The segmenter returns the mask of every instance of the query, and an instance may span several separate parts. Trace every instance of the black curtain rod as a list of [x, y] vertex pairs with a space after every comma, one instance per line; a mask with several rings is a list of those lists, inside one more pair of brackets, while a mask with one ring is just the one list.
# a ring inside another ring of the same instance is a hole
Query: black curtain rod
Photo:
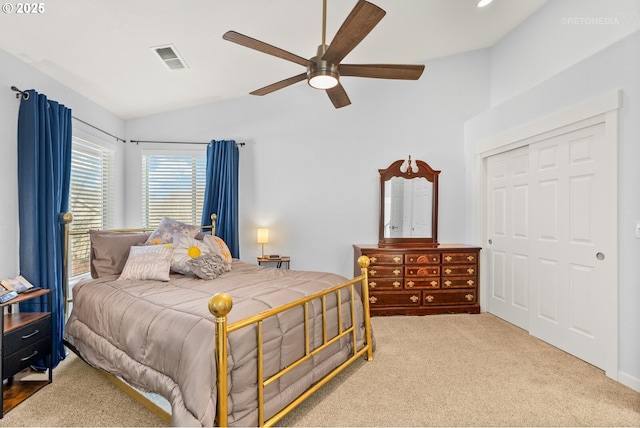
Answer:
[[[128, 140], [132, 143], [137, 143], [135, 144], [144, 143], [151, 143], [155, 144], [159, 143], [172, 144], [210, 144], [207, 142], [199, 142], [177, 141], [164, 141], [144, 140]], [[236, 142], [236, 145], [241, 147], [245, 145], [245, 143], [243, 142]]]
[[114, 135], [97, 127], [78, 118], [74, 116], [72, 116], [73, 119], [86, 125], [109, 136], [115, 139], [124, 143], [127, 141]]
[[12, 90], [18, 93], [16, 93], [16, 98], [20, 98], [22, 96], [24, 99], [28, 99], [29, 97], [29, 93], [21, 90], [19, 89], [15, 86], [11, 86], [11, 90]]
[[[118, 137], [93, 125], [78, 118], [74, 116], [72, 116], [73, 119], [78, 121], [86, 125], [107, 135], [126, 144], [126, 140]], [[21, 95], [25, 100], [29, 98], [29, 93], [25, 91], [20, 90], [15, 86], [11, 86], [11, 89], [16, 92], [16, 98], [20, 98]]]

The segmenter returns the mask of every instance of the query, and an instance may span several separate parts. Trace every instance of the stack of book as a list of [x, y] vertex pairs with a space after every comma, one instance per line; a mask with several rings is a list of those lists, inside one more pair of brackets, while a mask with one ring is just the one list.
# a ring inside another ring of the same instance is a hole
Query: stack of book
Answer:
[[19, 276], [14, 278], [6, 279], [0, 281], [0, 285], [3, 287], [0, 290], [0, 303], [5, 303], [18, 296], [18, 294], [26, 291], [33, 288], [32, 284], [22, 276]]

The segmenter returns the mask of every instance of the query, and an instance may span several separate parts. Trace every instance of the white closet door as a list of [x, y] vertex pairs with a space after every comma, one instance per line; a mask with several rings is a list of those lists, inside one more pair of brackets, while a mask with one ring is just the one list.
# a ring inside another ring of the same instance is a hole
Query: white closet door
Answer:
[[617, 262], [616, 235], [617, 214], [616, 203], [616, 155], [605, 143], [605, 124], [601, 122], [539, 140], [534, 139], [526, 146], [494, 155], [486, 158], [486, 187], [488, 279], [488, 311], [528, 331], [533, 335], [598, 367], [607, 369], [607, 347], [612, 344], [607, 337], [617, 316], [612, 310], [611, 296], [617, 296], [616, 266]]
[[615, 181], [609, 183], [610, 172], [606, 163], [606, 153], [602, 153], [605, 125], [601, 123], [530, 145], [531, 210], [531, 307], [529, 333], [598, 367], [604, 367], [606, 358], [606, 316], [616, 316], [604, 313], [605, 307], [602, 303], [615, 284], [607, 278], [615, 278], [615, 266], [609, 261], [616, 258], [610, 241], [608, 224], [615, 224], [615, 199], [610, 197], [616, 192]]
[[487, 159], [487, 202], [488, 216], [487, 235], [489, 239], [486, 254], [489, 258], [488, 263], [488, 311], [524, 329], [528, 329], [529, 321], [529, 276], [528, 272], [529, 256], [529, 150], [527, 146], [496, 155]]

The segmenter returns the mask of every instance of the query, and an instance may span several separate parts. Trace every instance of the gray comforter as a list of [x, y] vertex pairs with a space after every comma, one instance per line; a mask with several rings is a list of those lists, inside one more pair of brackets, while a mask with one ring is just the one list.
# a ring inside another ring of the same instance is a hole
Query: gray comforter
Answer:
[[[213, 293], [224, 292], [232, 295], [234, 306], [227, 318], [230, 323], [317, 292], [345, 281], [341, 276], [325, 273], [268, 269], [234, 260], [232, 270], [213, 280], [208, 281], [172, 273], [170, 282], [117, 280], [116, 275], [83, 281], [73, 287], [73, 308], [66, 326], [65, 337], [89, 363], [121, 377], [139, 389], [160, 394], [171, 403], [173, 426], [211, 426], [215, 423], [216, 401], [216, 375], [214, 353], [214, 317], [209, 313], [207, 304]], [[258, 424], [256, 378], [256, 329], [252, 326], [230, 334], [228, 339], [229, 425], [254, 426]], [[352, 354], [351, 339], [345, 338], [265, 388], [265, 417], [270, 417], [293, 400]], [[302, 309], [297, 308], [265, 321], [263, 329], [265, 375], [271, 375], [304, 355], [304, 333]], [[320, 301], [315, 301], [308, 306], [311, 320], [309, 324], [311, 350], [323, 343], [323, 333]], [[327, 323], [329, 335], [337, 333], [336, 296], [332, 295], [326, 300], [330, 315]], [[343, 328], [351, 325], [350, 308], [347, 291], [342, 291], [341, 298]], [[357, 313], [358, 347], [362, 346], [364, 333], [362, 306], [358, 298]]]

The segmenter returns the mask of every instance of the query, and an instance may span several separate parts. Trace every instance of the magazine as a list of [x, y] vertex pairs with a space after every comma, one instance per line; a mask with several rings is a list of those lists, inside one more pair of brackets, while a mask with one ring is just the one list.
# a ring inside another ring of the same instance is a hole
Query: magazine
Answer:
[[6, 290], [10, 291], [14, 291], [21, 293], [33, 287], [31, 283], [22, 276], [21, 275], [14, 278], [6, 279], [0, 281], [0, 285]]

